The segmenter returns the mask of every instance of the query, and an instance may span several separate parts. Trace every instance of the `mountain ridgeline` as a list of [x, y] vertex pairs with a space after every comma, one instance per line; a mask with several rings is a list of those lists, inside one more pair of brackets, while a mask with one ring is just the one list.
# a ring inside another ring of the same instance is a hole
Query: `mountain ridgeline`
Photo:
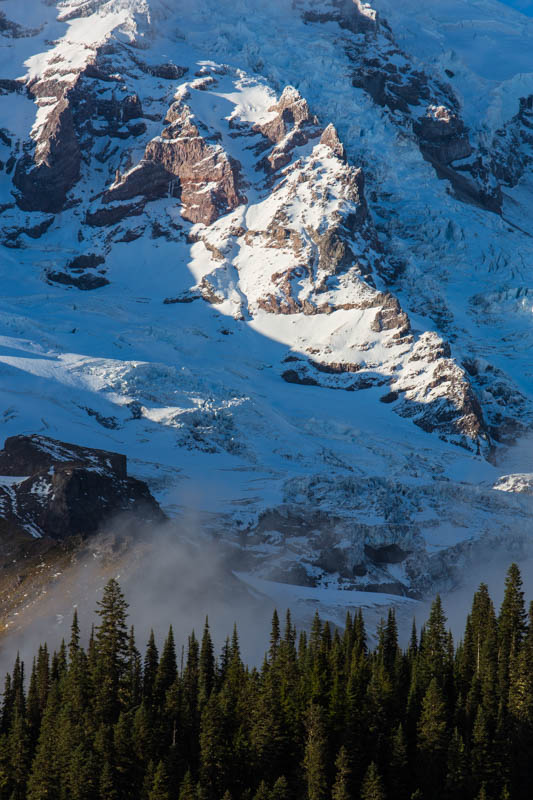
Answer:
[[7, 674], [1, 712], [0, 797], [13, 800], [120, 800], [130, 798], [149, 800], [372, 800], [520, 799], [529, 797], [530, 757], [533, 740], [533, 602], [527, 616], [519, 568], [513, 564], [508, 570], [500, 612], [497, 616], [485, 583], [475, 593], [461, 643], [454, 645], [438, 595], [418, 636], [415, 625], [407, 649], [400, 649], [394, 609], [380, 625], [374, 650], [368, 646], [362, 613], [347, 614], [344, 630], [333, 629], [317, 615], [308, 634], [296, 631], [288, 611], [283, 626], [274, 611], [268, 649], [260, 668], [246, 666], [241, 659], [237, 627], [216, 658], [207, 619], [200, 642], [193, 632], [178, 656], [171, 627], [160, 654], [152, 632], [143, 657], [127, 624], [127, 602], [115, 578], [105, 586], [87, 649], [82, 648], [76, 612], [72, 623], [70, 640], [50, 656], [46, 643], [39, 647], [27, 682], [24, 664], [17, 656], [12, 674]]

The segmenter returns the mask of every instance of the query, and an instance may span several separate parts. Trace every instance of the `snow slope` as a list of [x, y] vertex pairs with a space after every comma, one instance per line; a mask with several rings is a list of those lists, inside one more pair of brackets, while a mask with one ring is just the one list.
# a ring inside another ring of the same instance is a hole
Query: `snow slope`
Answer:
[[128, 453], [132, 472], [145, 479], [169, 514], [195, 510], [209, 529], [243, 549], [250, 580], [416, 595], [454, 584], [488, 544], [502, 543], [515, 551], [529, 535], [532, 472], [522, 455], [514, 478], [509, 446], [527, 437], [532, 417], [533, 249], [530, 114], [533, 78], [528, 66], [533, 36], [532, 20], [491, 0], [417, 4], [374, 0], [372, 4], [303, 0], [293, 3], [251, 1], [85, 0], [51, 3], [5, 1], [0, 29], [0, 271], [0, 414], [2, 434], [44, 432], [59, 439]]

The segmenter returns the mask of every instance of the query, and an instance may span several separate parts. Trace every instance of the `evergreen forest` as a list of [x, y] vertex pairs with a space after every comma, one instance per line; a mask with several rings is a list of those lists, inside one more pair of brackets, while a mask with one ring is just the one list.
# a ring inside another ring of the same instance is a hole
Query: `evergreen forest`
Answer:
[[400, 648], [394, 610], [380, 623], [374, 648], [369, 647], [361, 612], [348, 613], [343, 630], [334, 629], [316, 615], [309, 631], [297, 633], [289, 612], [281, 622], [275, 611], [262, 667], [249, 667], [242, 661], [237, 627], [216, 655], [207, 620], [200, 640], [192, 632], [185, 647], [177, 650], [171, 627], [160, 651], [152, 633], [142, 654], [137, 647], [133, 628], [127, 627], [127, 602], [116, 579], [105, 586], [87, 648], [82, 647], [77, 614], [72, 621], [70, 640], [53, 653], [42, 643], [28, 673], [18, 655], [11, 673], [6, 676], [0, 719], [0, 800], [385, 800], [524, 800], [532, 797], [533, 753], [533, 602], [526, 612], [520, 569], [513, 563], [507, 573], [503, 603], [497, 614], [485, 583], [475, 592], [461, 642], [454, 643], [439, 596], [434, 600], [427, 622], [418, 632], [414, 623], [407, 649]]

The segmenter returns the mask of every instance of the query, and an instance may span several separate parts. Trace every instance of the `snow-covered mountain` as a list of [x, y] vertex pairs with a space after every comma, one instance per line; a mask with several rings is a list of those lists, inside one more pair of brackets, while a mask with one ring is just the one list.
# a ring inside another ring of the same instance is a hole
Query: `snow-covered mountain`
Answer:
[[0, 347], [2, 435], [39, 433], [76, 444], [127, 453], [132, 473], [147, 481], [167, 514], [195, 509], [203, 525], [243, 550], [249, 581], [277, 581], [408, 594], [452, 584], [488, 544], [516, 549], [530, 533], [533, 479], [527, 443], [533, 421], [533, 61], [533, 20], [493, 0], [429, 0], [425, 4], [384, 0], [179, 0], [0, 0]]

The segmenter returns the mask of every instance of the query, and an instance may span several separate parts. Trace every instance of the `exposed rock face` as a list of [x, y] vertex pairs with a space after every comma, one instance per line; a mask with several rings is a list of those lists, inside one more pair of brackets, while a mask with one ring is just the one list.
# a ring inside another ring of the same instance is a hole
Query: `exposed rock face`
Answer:
[[32, 239], [38, 239], [47, 232], [47, 231], [54, 222], [55, 217], [51, 216], [36, 224], [28, 227], [15, 227], [5, 231], [4, 245], [15, 248], [20, 247], [20, 240], [23, 235], [30, 237]]
[[493, 488], [502, 491], [514, 493], [530, 495], [533, 496], [533, 475], [530, 473], [516, 473], [514, 474], [501, 476], [495, 483]]
[[152, 200], [167, 196], [177, 196], [178, 192], [177, 186], [171, 185], [175, 177], [165, 169], [163, 165], [149, 159], [143, 159], [139, 164], [124, 176], [118, 175], [114, 184], [103, 195], [102, 199], [103, 203], [122, 202], [137, 197], [141, 197], [147, 200]]
[[335, 156], [344, 161], [346, 160], [346, 155], [344, 146], [339, 138], [338, 134], [333, 124], [330, 123], [324, 130], [320, 139], [320, 144], [324, 144], [330, 148]]
[[332, 0], [330, 10], [322, 3], [316, 0], [294, 0], [295, 7], [301, 9], [302, 15], [305, 20], [312, 22], [337, 22], [340, 26], [356, 34], [367, 33], [375, 30], [377, 23], [377, 14], [368, 6], [364, 5], [358, 0]]
[[66, 444], [42, 435], [8, 437], [0, 454], [0, 475], [20, 478], [20, 481], [0, 481], [0, 513], [2, 530], [18, 529], [38, 537], [47, 536], [56, 539], [63, 539], [71, 535], [87, 535], [95, 532], [115, 515], [122, 513], [134, 514], [146, 521], [161, 521], [164, 516], [145, 483], [127, 475], [126, 457], [116, 453]]
[[140, 195], [149, 200], [165, 196], [179, 197], [182, 204], [182, 215], [184, 219], [209, 225], [222, 215], [246, 201], [240, 190], [239, 181], [240, 165], [225, 153], [221, 146], [210, 144], [200, 133], [189, 107], [178, 100], [169, 110], [166, 120], [169, 124], [162, 134], [148, 143], [143, 159], [137, 167], [119, 178], [102, 197], [104, 203], [127, 200]]
[[[63, 413], [83, 441], [91, 429], [117, 442], [132, 443], [162, 493], [188, 475], [190, 449], [209, 467], [209, 454], [230, 453], [238, 470], [255, 469], [258, 478], [242, 498], [231, 496], [224, 536], [249, 529], [272, 563], [269, 576], [311, 583], [339, 578], [350, 586], [398, 591], [433, 589], [437, 558], [422, 552], [482, 531], [487, 496], [478, 515], [475, 491], [456, 515], [454, 474], [477, 474], [477, 465], [533, 421], [529, 366], [532, 291], [527, 270], [532, 254], [522, 230], [532, 233], [519, 205], [531, 195], [524, 177], [533, 160], [533, 100], [527, 96], [514, 108], [496, 86], [482, 88], [473, 108], [468, 75], [452, 73], [453, 57], [425, 61], [406, 28], [394, 31], [362, 0], [286, 0], [283, 19], [294, 54], [273, 51], [268, 30], [255, 29], [277, 5], [251, 0], [246, 18], [230, 5], [197, 0], [185, 11], [169, 0], [34, 0], [35, 14], [58, 39], [17, 40], [31, 32], [0, 17], [0, 35], [19, 64], [0, 83], [5, 113], [0, 124], [0, 242], [7, 249], [0, 261], [10, 293], [3, 309], [0, 366], [9, 400], [0, 409], [4, 431], [60, 429]], [[60, 536], [92, 526], [93, 506], [128, 508], [125, 469], [86, 465], [87, 453], [70, 452], [65, 461], [21, 465], [0, 487], [5, 516], [0, 526], [0, 554], [6, 552], [9, 529], [29, 543], [29, 533]], [[258, 516], [271, 501], [273, 480], [281, 488], [297, 474], [310, 482], [253, 530]], [[498, 183], [518, 190], [504, 193], [504, 220], [481, 211], [501, 209]], [[529, 501], [495, 492], [504, 508]], [[497, 488], [530, 487], [527, 476]], [[527, 76], [508, 89], [530, 93]], [[392, 476], [386, 485], [371, 476]], [[339, 507], [352, 504], [342, 520]]]
[[[247, 544], [255, 545], [272, 541], [291, 543], [280, 563], [270, 568], [268, 558], [261, 568], [264, 575], [270, 579], [304, 585], [315, 585], [321, 573], [335, 574], [346, 588], [371, 591], [384, 591], [399, 595], [412, 594], [404, 581], [393, 581], [387, 570], [389, 564], [408, 566], [412, 552], [418, 549], [420, 536], [416, 526], [397, 523], [394, 512], [389, 521], [382, 519], [374, 526], [362, 524], [340, 507], [338, 513], [313, 507], [317, 503], [310, 490], [307, 503], [288, 503], [263, 511], [254, 528], [248, 531]], [[377, 505], [385, 499], [385, 486], [377, 485], [371, 487], [380, 498]], [[354, 493], [354, 503], [358, 503], [358, 491], [365, 495], [369, 488], [362, 482]], [[322, 488], [320, 477], [315, 476], [314, 481], [320, 496]], [[389, 498], [390, 508], [394, 506], [395, 500]], [[386, 509], [382, 508], [377, 513], [380, 517]], [[307, 493], [303, 488], [302, 497]]]
[[6, 38], [23, 38], [32, 36], [39, 32], [39, 28], [27, 28], [9, 19], [4, 12], [0, 12], [0, 35]]
[[467, 132], [463, 122], [455, 113], [445, 106], [429, 106], [426, 115], [418, 120], [414, 125], [414, 129], [420, 140], [421, 150], [428, 159], [446, 165], [456, 160], [465, 158], [471, 155], [472, 151]]
[[[396, 413], [410, 418], [425, 431], [436, 431], [445, 436], [450, 436], [467, 449], [479, 448], [487, 445], [490, 441], [488, 430], [479, 401], [465, 371], [451, 358], [449, 344], [433, 333], [427, 333], [422, 335], [415, 345], [407, 366], [396, 380], [391, 383], [391, 388], [396, 392], [401, 393], [401, 400], [395, 408]], [[417, 379], [423, 370], [427, 373], [427, 379], [422, 386], [417, 386]]]
[[52, 467], [68, 464], [83, 463], [87, 466], [104, 470], [111, 470], [118, 479], [125, 479], [127, 475], [127, 461], [126, 456], [108, 451], [99, 450], [66, 443], [40, 435], [14, 436], [5, 440], [4, 448], [0, 453], [0, 475], [11, 476], [32, 475], [37, 472], [45, 471]]
[[92, 253], [78, 256], [72, 259], [66, 266], [66, 271], [48, 270], [46, 273], [47, 280], [51, 282], [75, 287], [82, 290], [89, 290], [96, 289], [109, 284], [109, 280], [104, 277], [105, 269], [99, 269], [97, 275], [93, 272], [86, 272], [86, 270], [92, 270], [102, 266], [105, 262], [105, 257]]
[[[286, 86], [278, 102], [269, 109], [270, 112], [276, 112], [276, 116], [268, 122], [254, 127], [270, 143], [274, 144], [268, 155], [263, 158], [259, 164], [268, 174], [272, 174], [286, 166], [291, 161], [294, 148], [305, 145], [312, 138], [320, 136], [322, 132], [317, 117], [311, 113], [307, 102], [293, 86]], [[265, 149], [269, 144], [258, 145], [258, 150]]]
[[507, 186], [515, 187], [526, 170], [533, 162], [533, 94], [520, 99], [519, 109], [517, 114], [501, 129], [497, 131], [491, 148], [492, 158], [492, 170], [497, 179]]
[[81, 160], [80, 150], [74, 126], [68, 98], [66, 95], [55, 104], [38, 136], [34, 161], [27, 154], [18, 161], [13, 181], [20, 193], [17, 202], [20, 208], [26, 211], [40, 211], [54, 213], [59, 212], [64, 206], [67, 192], [73, 187], [79, 176]]
[[399, 339], [404, 337], [410, 333], [410, 324], [408, 316], [401, 308], [398, 300], [392, 294], [388, 293], [383, 298], [383, 303], [379, 309], [370, 328], [376, 332], [395, 330], [394, 338]]

